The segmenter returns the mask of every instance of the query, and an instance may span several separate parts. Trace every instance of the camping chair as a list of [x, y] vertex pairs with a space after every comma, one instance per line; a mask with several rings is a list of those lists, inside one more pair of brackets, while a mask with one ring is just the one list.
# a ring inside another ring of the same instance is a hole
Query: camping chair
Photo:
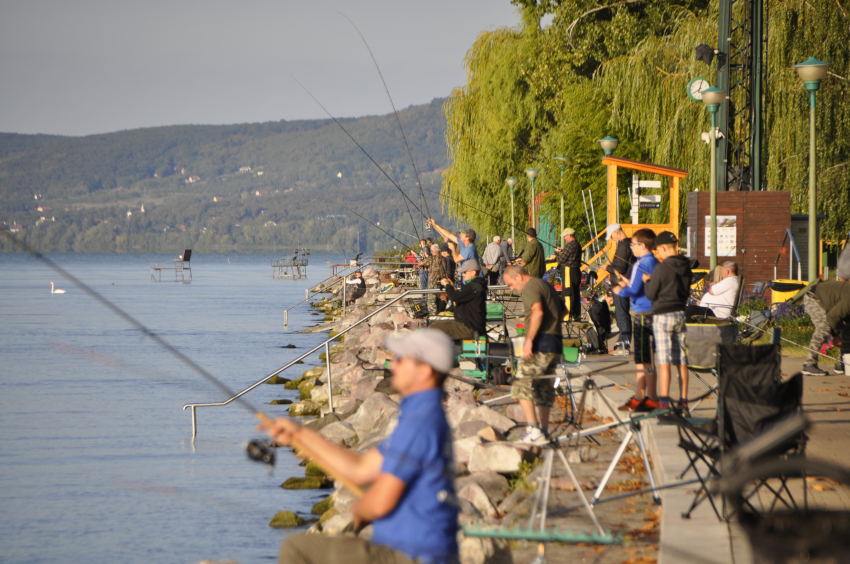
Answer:
[[489, 338], [498, 341], [502, 341], [507, 340], [509, 336], [508, 331], [504, 305], [497, 302], [487, 302], [486, 307], [485, 330]]
[[[757, 438], [780, 420], [801, 410], [803, 375], [797, 374], [785, 382], [781, 381], [781, 358], [778, 344], [750, 347], [735, 345], [717, 345], [717, 371], [719, 387], [718, 405], [715, 419], [704, 426], [699, 426], [674, 413], [662, 418], [677, 426], [680, 447], [685, 451], [689, 464], [679, 477], [681, 479], [690, 470], [694, 471], [700, 484], [691, 506], [681, 517], [687, 518], [707, 498], [719, 520], [728, 519], [742, 506], [755, 513], [761, 512], [754, 502], [756, 495], [766, 494], [772, 498], [767, 505], [771, 510], [780, 502], [787, 507], [796, 509], [797, 505], [786, 483], [791, 475], [780, 476], [778, 486], [767, 479], [759, 480], [746, 491], [739, 506], [731, 513], [727, 513], [725, 496], [719, 510], [709, 490], [710, 479], [723, 477], [724, 459], [730, 449], [741, 446]], [[786, 457], [803, 456], [805, 451], [805, 437], [802, 433], [768, 454]]]

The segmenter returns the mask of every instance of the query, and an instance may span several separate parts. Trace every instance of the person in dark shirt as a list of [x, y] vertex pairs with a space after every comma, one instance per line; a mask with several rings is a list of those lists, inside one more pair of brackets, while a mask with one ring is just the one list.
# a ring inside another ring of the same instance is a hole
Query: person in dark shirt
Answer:
[[561, 296], [570, 298], [570, 320], [577, 321], [581, 320], [581, 248], [575, 236], [575, 230], [571, 228], [565, 228], [561, 235], [565, 242], [564, 248], [556, 247], [554, 257], [558, 262], [558, 267], [561, 272], [563, 282]]
[[563, 352], [561, 322], [564, 311], [561, 300], [554, 288], [547, 282], [529, 275], [522, 267], [510, 266], [504, 271], [505, 283], [513, 290], [521, 294], [525, 314], [526, 334], [521, 357], [518, 362], [517, 375], [511, 388], [511, 397], [518, 400], [528, 425], [526, 435], [520, 440], [526, 443], [537, 444], [545, 442], [547, 437], [550, 410], [554, 403], [555, 391], [553, 374]]
[[450, 339], [437, 330], [426, 329], [401, 337], [385, 336], [384, 347], [396, 357], [391, 361], [392, 384], [402, 397], [398, 424], [391, 436], [378, 446], [362, 454], [341, 447], [327, 440], [314, 430], [303, 427], [290, 418], [278, 418], [267, 431], [277, 444], [284, 446], [297, 442], [304, 446], [331, 473], [358, 486], [371, 486], [364, 495], [355, 501], [351, 508], [356, 531], [371, 522], [375, 526], [371, 541], [356, 537], [335, 537], [301, 534], [289, 536], [280, 547], [279, 560], [280, 564], [412, 564], [416, 562], [439, 564], [455, 564], [458, 556], [457, 533], [458, 508], [454, 489], [455, 470], [452, 455], [452, 435], [441, 402], [443, 383], [454, 362], [454, 350]]
[[443, 243], [440, 247], [440, 254], [443, 258], [444, 261], [445, 277], [451, 280], [455, 280], [456, 268], [457, 264], [453, 258], [449, 243]]
[[441, 320], [431, 323], [429, 327], [442, 331], [455, 340], [463, 340], [474, 339], [476, 332], [480, 337], [486, 333], [486, 306], [487, 286], [485, 280], [478, 276], [480, 267], [476, 260], [465, 260], [458, 267], [458, 272], [462, 275], [464, 282], [460, 289], [456, 289], [453, 282], [445, 277], [441, 282], [445, 287], [448, 299], [454, 303], [454, 320]]
[[[617, 244], [614, 256], [610, 263], [600, 267], [599, 270], [608, 272], [611, 279], [612, 284], [616, 285], [619, 278], [630, 279], [632, 265], [637, 261], [631, 250], [631, 242], [619, 224], [612, 224], [607, 227], [607, 239], [612, 240]], [[625, 352], [629, 353], [632, 333], [632, 323], [629, 299], [618, 295], [613, 296], [616, 320], [619, 331], [617, 346], [622, 346]]]
[[545, 260], [543, 248], [537, 238], [537, 233], [535, 228], [528, 228], [526, 232], [527, 240], [527, 244], [520, 258], [520, 266], [524, 267], [528, 274], [536, 278], [542, 278], [545, 272]]
[[814, 329], [809, 346], [808, 356], [802, 370], [803, 374], [813, 376], [824, 376], [828, 374], [818, 366], [818, 358], [815, 354], [830, 335], [833, 334], [833, 342], [840, 347], [840, 357], [834, 368], [836, 374], [844, 374], [843, 356], [850, 353], [850, 282], [838, 281], [820, 282], [802, 298], [805, 312], [810, 316]]
[[671, 365], [678, 365], [680, 399], [678, 407], [686, 417], [690, 416], [687, 399], [688, 387], [688, 376], [687, 357], [685, 345], [685, 308], [690, 292], [691, 270], [688, 259], [678, 254], [678, 239], [672, 232], [663, 231], [655, 238], [655, 247], [658, 257], [662, 261], [651, 274], [642, 274], [645, 285], [645, 295], [652, 302], [653, 326], [653, 334], [656, 345], [656, 363], [658, 367], [659, 401], [658, 409], [664, 409], [670, 406], [669, 392], [671, 377]]

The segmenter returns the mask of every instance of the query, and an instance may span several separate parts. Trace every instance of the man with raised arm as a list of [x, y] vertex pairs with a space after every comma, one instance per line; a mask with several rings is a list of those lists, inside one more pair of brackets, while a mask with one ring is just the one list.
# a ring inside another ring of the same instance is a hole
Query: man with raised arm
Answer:
[[429, 218], [428, 221], [446, 242], [454, 243], [457, 247], [453, 251], [453, 256], [458, 265], [465, 260], [472, 260], [479, 261], [478, 253], [474, 243], [476, 236], [474, 229], [465, 229], [461, 231], [459, 235], [455, 235], [443, 227], [437, 224], [433, 219]]
[[295, 441], [322, 463], [327, 471], [358, 486], [370, 486], [367, 492], [353, 503], [352, 511], [356, 530], [372, 522], [374, 531], [371, 541], [355, 537], [331, 537], [301, 534], [290, 536], [281, 546], [279, 560], [280, 564], [410, 564], [419, 563], [448, 564], [457, 562], [457, 506], [454, 488], [454, 466], [452, 454], [452, 435], [441, 404], [442, 385], [453, 364], [453, 346], [446, 334], [430, 329], [426, 329], [401, 337], [385, 336], [384, 347], [395, 356], [391, 364], [392, 385], [402, 396], [401, 411], [396, 429], [383, 443], [362, 455], [329, 442], [318, 433], [287, 418], [278, 418], [267, 431], [277, 444], [286, 446]]

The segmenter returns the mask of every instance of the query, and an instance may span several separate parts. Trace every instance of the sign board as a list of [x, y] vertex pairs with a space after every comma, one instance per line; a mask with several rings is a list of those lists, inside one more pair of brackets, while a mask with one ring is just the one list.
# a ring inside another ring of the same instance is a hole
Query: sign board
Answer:
[[661, 181], [644, 180], [640, 180], [638, 183], [638, 187], [643, 188], [661, 188]]
[[661, 195], [639, 195], [639, 209], [660, 209], [661, 205]]
[[[717, 257], [734, 257], [737, 253], [737, 216], [720, 216], [716, 216], [717, 234]], [[710, 216], [705, 216], [705, 243], [704, 256], [710, 256], [711, 241]]]

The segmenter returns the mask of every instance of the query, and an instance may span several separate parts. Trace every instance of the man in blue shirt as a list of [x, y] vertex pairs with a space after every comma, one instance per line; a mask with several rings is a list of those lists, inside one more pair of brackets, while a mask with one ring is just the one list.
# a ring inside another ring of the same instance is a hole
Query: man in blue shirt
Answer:
[[655, 232], [645, 228], [635, 232], [631, 239], [631, 251], [638, 260], [632, 268], [629, 283], [621, 277], [619, 285], [612, 290], [622, 298], [630, 298], [633, 323], [632, 335], [634, 339], [634, 358], [636, 370], [636, 393], [627, 403], [618, 409], [625, 411], [650, 412], [658, 407], [658, 397], [656, 391], [656, 376], [652, 363], [653, 336], [652, 303], [645, 295], [643, 274], [651, 275], [659, 261], [653, 254], [655, 239]]
[[433, 226], [443, 239], [447, 242], [456, 244], [458, 248], [453, 250], [453, 256], [459, 265], [466, 260], [474, 260], [480, 263], [477, 249], [474, 244], [476, 237], [475, 231], [471, 228], [460, 231], [459, 235], [455, 235], [443, 227], [438, 225], [435, 220], [428, 218], [428, 223]]
[[393, 387], [403, 396], [397, 429], [381, 445], [361, 455], [333, 444], [311, 429], [302, 427], [290, 419], [278, 418], [268, 432], [279, 445], [288, 445], [294, 440], [307, 446], [329, 472], [358, 486], [370, 485], [369, 490], [353, 504], [352, 511], [356, 529], [373, 522], [374, 532], [371, 541], [353, 537], [326, 537], [315, 535], [293, 535], [282, 544], [279, 561], [283, 564], [365, 564], [375, 562], [390, 564], [409, 564], [418, 563], [447, 564], [457, 562], [457, 506], [454, 488], [454, 470], [451, 433], [441, 403], [442, 385], [453, 364], [453, 345], [448, 335], [432, 329], [425, 329], [400, 338], [389, 336], [385, 338], [385, 348], [396, 356], [391, 365]]

